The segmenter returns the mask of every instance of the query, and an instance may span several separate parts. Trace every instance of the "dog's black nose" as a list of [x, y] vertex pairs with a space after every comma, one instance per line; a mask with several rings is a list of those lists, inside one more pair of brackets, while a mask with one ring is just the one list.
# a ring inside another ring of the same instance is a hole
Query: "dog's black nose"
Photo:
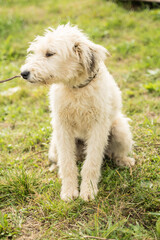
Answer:
[[23, 71], [22, 73], [21, 71], [21, 75], [24, 79], [28, 79], [28, 78], [30, 74], [30, 72], [28, 71]]

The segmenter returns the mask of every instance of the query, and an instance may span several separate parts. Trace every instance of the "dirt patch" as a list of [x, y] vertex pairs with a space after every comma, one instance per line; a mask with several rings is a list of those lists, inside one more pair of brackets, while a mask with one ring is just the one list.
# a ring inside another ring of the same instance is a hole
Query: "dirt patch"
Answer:
[[21, 234], [21, 235], [16, 238], [19, 240], [32, 240], [39, 239], [42, 235], [42, 231], [41, 227], [42, 227], [41, 223], [39, 222], [31, 216], [28, 216], [22, 225]]

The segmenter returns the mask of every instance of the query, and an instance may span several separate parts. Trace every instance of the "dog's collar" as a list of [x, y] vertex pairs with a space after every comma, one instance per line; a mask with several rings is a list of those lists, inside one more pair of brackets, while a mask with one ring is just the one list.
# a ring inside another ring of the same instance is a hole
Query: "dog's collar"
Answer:
[[87, 86], [97, 75], [99, 71], [99, 68], [94, 75], [89, 77], [85, 82], [80, 84], [76, 86], [73, 86], [74, 89], [81, 88], [83, 88]]

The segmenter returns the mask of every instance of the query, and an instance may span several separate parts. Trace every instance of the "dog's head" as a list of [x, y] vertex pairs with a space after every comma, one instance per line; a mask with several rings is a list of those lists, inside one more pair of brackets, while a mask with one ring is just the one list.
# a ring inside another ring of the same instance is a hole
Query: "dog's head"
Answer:
[[92, 72], [96, 71], [100, 62], [104, 61], [106, 56], [107, 51], [105, 48], [90, 41], [86, 35], [80, 30], [75, 26], [73, 27], [69, 24], [65, 25], [61, 25], [56, 29], [48, 28], [43, 36], [38, 36], [31, 44], [28, 50], [28, 54], [25, 65], [21, 66], [21, 73], [22, 77], [32, 83], [45, 83], [49, 84], [61, 82], [65, 84], [71, 85], [75, 85], [77, 79], [81, 77], [86, 77], [90, 76]]

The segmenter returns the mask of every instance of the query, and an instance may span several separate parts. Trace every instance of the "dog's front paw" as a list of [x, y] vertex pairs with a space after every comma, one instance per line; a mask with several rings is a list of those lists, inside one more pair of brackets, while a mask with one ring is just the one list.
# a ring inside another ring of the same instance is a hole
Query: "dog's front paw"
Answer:
[[124, 157], [122, 158], [116, 158], [115, 161], [116, 164], [121, 167], [127, 166], [128, 167], [133, 167], [135, 164], [135, 159], [130, 157]]
[[76, 188], [71, 187], [67, 189], [64, 189], [62, 186], [61, 194], [62, 195], [60, 195], [62, 200], [66, 201], [70, 201], [75, 199], [78, 198], [79, 194], [78, 189]]
[[98, 189], [96, 184], [94, 185], [91, 183], [85, 183], [87, 182], [83, 183], [83, 181], [81, 185], [80, 197], [85, 201], [90, 201], [94, 199], [98, 192]]

